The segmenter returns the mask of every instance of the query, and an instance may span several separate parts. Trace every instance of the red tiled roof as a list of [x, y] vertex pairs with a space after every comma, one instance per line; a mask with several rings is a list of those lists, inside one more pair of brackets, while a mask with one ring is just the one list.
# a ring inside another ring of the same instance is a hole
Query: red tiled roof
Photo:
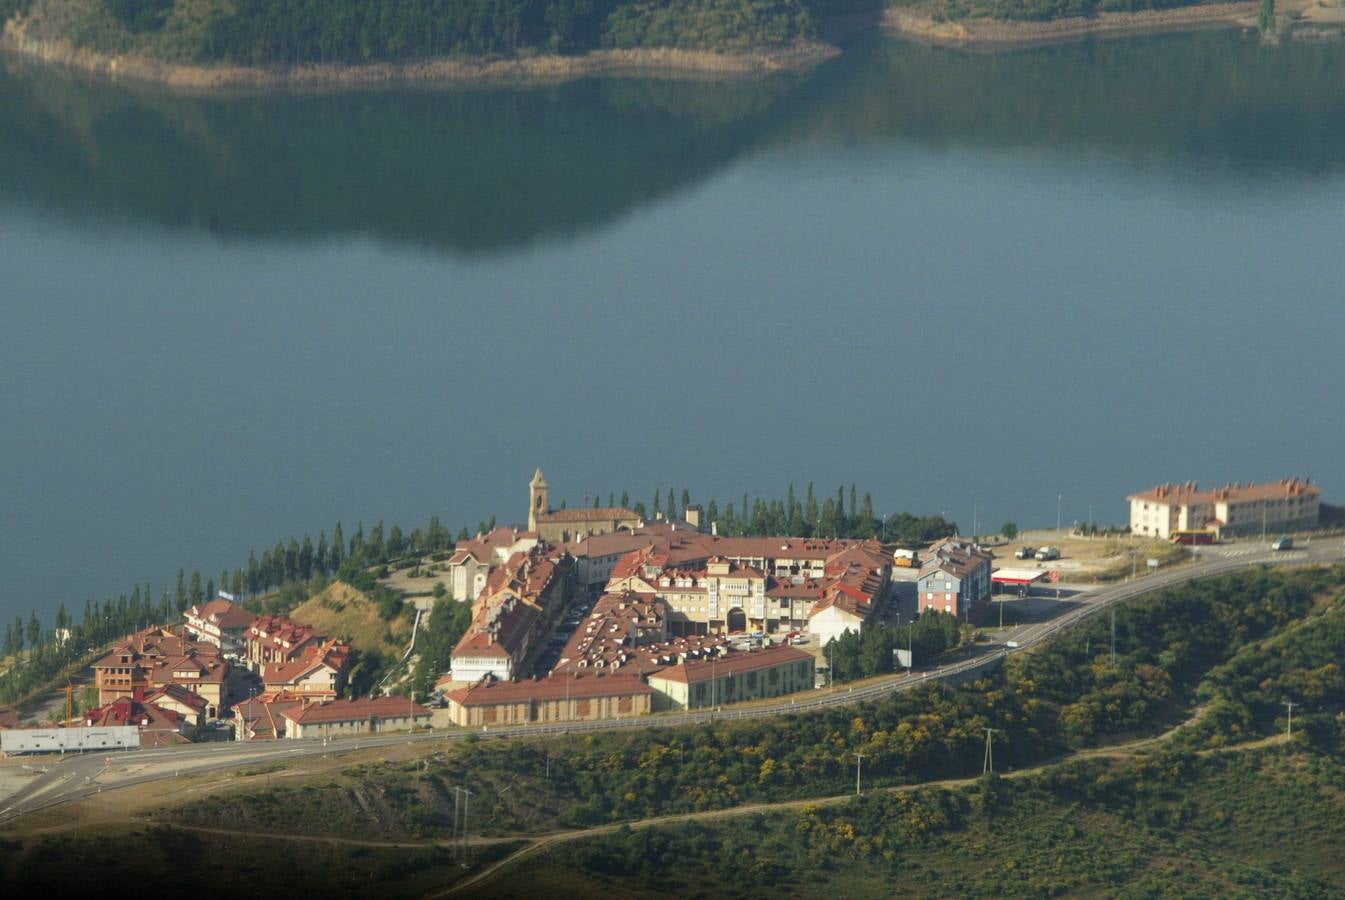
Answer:
[[552, 675], [545, 679], [516, 682], [489, 682], [456, 690], [447, 695], [451, 701], [467, 707], [563, 699], [585, 699], [599, 697], [651, 694], [652, 690], [638, 676], [630, 675], [601, 676], [597, 675], [570, 676]]
[[575, 508], [550, 511], [537, 516], [538, 523], [567, 523], [604, 522], [626, 520], [636, 522], [640, 521], [639, 513], [623, 508], [599, 508], [593, 509]]
[[382, 718], [404, 718], [409, 715], [419, 718], [431, 716], [431, 711], [420, 705], [399, 697], [382, 697], [351, 700], [335, 700], [298, 709], [287, 710], [283, 715], [288, 720], [303, 725], [361, 721]]
[[1195, 482], [1160, 485], [1152, 489], [1128, 496], [1132, 500], [1144, 500], [1171, 505], [1211, 504], [1224, 501], [1236, 503], [1260, 500], [1273, 500], [1296, 496], [1319, 496], [1322, 490], [1309, 479], [1290, 477], [1279, 481], [1259, 484], [1245, 483], [1234, 483], [1202, 491]]
[[780, 665], [815, 660], [812, 655], [796, 648], [782, 645], [753, 651], [735, 652], [709, 660], [699, 660], [682, 663], [650, 676], [651, 680], [657, 678], [677, 683], [696, 683]]

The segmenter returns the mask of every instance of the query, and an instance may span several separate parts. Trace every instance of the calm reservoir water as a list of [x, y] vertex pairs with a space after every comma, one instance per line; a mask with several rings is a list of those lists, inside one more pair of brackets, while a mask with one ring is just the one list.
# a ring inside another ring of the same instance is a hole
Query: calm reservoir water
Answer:
[[808, 74], [745, 82], [598, 80], [528, 89], [432, 89], [203, 100], [118, 88], [9, 63], [0, 87], [0, 615], [73, 608], [146, 580], [165, 588], [180, 565], [214, 575], [282, 537], [383, 519], [411, 528], [437, 513], [449, 526], [522, 518], [532, 469], [544, 465], [555, 500], [688, 487], [697, 499], [783, 495], [788, 484], [871, 489], [879, 511], [943, 512], [963, 525], [1054, 524], [1059, 494], [1065, 520], [1120, 521], [1126, 492], [1166, 479], [1263, 479], [1309, 473], [1340, 498], [1345, 366], [1345, 45], [1292, 43], [1269, 50], [1236, 33], [1201, 33], [974, 55], [878, 40]]

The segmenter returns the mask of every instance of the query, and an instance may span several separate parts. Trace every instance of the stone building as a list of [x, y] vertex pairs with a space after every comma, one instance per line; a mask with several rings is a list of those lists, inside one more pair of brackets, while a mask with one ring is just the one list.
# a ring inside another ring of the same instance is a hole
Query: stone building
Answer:
[[528, 532], [535, 532], [542, 541], [558, 544], [581, 540], [586, 537], [613, 533], [620, 530], [633, 530], [643, 525], [640, 516], [631, 510], [619, 507], [586, 509], [582, 508], [551, 510], [549, 506], [549, 488], [539, 467], [529, 485], [529, 501]]

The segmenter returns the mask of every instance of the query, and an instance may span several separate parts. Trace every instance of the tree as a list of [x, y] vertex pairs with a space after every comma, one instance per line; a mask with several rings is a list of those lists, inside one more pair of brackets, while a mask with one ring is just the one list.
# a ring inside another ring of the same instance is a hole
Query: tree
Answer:
[[1264, 35], [1274, 32], [1276, 27], [1275, 18], [1275, 4], [1274, 0], [1262, 0], [1258, 16], [1258, 28], [1261, 34]]
[[202, 585], [200, 573], [198, 571], [194, 571], [191, 578], [188, 596], [190, 602], [181, 608], [184, 609], [190, 605], [197, 605], [204, 601], [204, 590]]
[[41, 635], [41, 626], [35, 612], [30, 613], [30, 617], [27, 626], [27, 641], [30, 648], [37, 649]]
[[1015, 522], [1011, 521], [1007, 521], [1001, 526], [1000, 533], [1005, 539], [1011, 541], [1015, 539], [1019, 533], [1019, 529]]

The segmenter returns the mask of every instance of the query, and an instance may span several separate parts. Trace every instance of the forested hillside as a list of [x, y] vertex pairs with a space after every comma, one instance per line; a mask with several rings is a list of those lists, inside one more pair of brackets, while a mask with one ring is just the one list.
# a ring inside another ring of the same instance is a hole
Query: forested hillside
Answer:
[[529, 52], [572, 54], [611, 48], [667, 48], [726, 51], [780, 48], [822, 36], [829, 22], [860, 11], [878, 15], [882, 0], [378, 0], [68, 0], [58, 8], [54, 0], [0, 0], [5, 15], [29, 10], [39, 22], [38, 36], [60, 36], [105, 52], [134, 51], [182, 62], [221, 62], [257, 65], [404, 61], [458, 55], [508, 55]]

